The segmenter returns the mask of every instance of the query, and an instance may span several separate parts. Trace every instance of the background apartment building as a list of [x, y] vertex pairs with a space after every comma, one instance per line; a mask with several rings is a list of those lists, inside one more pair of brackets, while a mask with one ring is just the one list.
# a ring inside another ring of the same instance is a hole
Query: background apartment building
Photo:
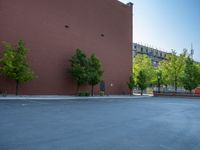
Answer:
[[168, 53], [154, 48], [146, 46], [141, 44], [135, 43], [133, 43], [133, 47], [132, 54], [134, 58], [137, 54], [145, 54], [151, 59], [154, 66], [155, 67], [157, 67], [160, 61], [164, 60], [166, 56]]

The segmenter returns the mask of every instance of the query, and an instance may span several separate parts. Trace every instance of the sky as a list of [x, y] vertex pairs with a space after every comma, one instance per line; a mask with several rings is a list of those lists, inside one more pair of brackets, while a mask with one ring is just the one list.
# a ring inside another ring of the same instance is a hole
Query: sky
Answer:
[[134, 4], [133, 9], [133, 42], [151, 45], [151, 47], [158, 48], [165, 51], [170, 52], [173, 48], [177, 53], [181, 53], [183, 50], [185, 48], [189, 50], [191, 49], [191, 44], [193, 45], [194, 53], [194, 59], [200, 62], [200, 0], [118, 0], [124, 3], [132, 2]]

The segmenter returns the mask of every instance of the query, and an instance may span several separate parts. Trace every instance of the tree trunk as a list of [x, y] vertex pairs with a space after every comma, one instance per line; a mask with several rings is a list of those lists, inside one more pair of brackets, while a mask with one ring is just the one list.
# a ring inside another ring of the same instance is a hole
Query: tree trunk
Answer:
[[130, 89], [130, 96], [134, 95], [133, 94], [133, 89]]
[[16, 80], [16, 95], [20, 94], [19, 93], [18, 91], [19, 89], [19, 82], [20, 81]]
[[78, 83], [77, 86], [76, 93], [80, 92], [79, 91], [79, 89], [80, 85]]
[[177, 85], [175, 85], [175, 93], [177, 93]]
[[160, 80], [158, 80], [158, 93], [160, 93]]
[[165, 91], [168, 91], [168, 85], [166, 83], [165, 87], [166, 87]]
[[141, 90], [141, 97], [143, 94], [143, 90]]
[[175, 77], [175, 84], [174, 82], [175, 88], [175, 93], [177, 93], [177, 77]]
[[94, 85], [92, 85], [91, 88], [91, 96], [95, 95], [94, 94]]

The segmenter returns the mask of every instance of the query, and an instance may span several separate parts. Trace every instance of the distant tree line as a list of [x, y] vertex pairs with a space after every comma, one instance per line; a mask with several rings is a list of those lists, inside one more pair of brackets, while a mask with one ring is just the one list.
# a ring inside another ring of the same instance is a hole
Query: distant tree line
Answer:
[[[161, 61], [157, 68], [153, 67], [151, 60], [147, 55], [141, 54], [136, 55], [133, 61], [133, 74], [129, 77], [128, 86], [130, 90], [130, 94], [132, 94], [132, 89], [136, 88], [140, 89], [142, 95], [145, 89], [149, 87], [157, 86], [159, 91], [161, 86], [166, 86], [164, 87], [172, 86], [174, 87], [174, 91], [177, 92], [178, 87], [183, 87], [191, 93], [200, 83], [200, 63], [195, 62], [190, 56], [185, 49], [181, 54], [177, 55], [175, 51], [174, 51], [166, 56], [165, 60]], [[19, 40], [16, 46], [14, 46], [8, 42], [4, 42], [3, 45], [4, 51], [0, 58], [0, 75], [8, 77], [16, 81], [16, 95], [20, 94], [19, 93], [19, 86], [23, 83], [31, 80], [35, 78], [35, 75], [31, 69], [28, 63], [27, 58], [28, 50], [25, 46], [24, 40]], [[81, 85], [90, 85], [91, 87], [90, 95], [94, 95], [94, 86], [102, 81], [103, 69], [100, 60], [93, 54], [88, 57], [84, 52], [77, 48], [76, 51], [69, 61], [70, 61], [70, 68], [67, 69], [73, 78], [77, 86], [77, 91], [78, 93]]]
[[178, 87], [182, 87], [189, 91], [191, 93], [200, 83], [200, 64], [194, 61], [187, 52], [186, 48], [180, 55], [177, 55], [175, 51], [172, 51], [172, 53], [167, 55], [165, 60], [164, 60], [160, 62], [158, 67], [153, 67], [151, 60], [148, 56], [144, 54], [137, 54], [133, 60], [133, 73], [131, 77], [129, 78], [132, 78], [129, 82], [128, 84], [133, 83], [131, 87], [129, 86], [130, 89], [134, 87], [140, 88], [141, 92], [141, 96], [142, 95], [144, 90], [148, 87], [157, 86], [159, 91], [162, 85], [166, 86], [164, 87], [173, 86], [174, 88], [174, 92], [177, 92]]

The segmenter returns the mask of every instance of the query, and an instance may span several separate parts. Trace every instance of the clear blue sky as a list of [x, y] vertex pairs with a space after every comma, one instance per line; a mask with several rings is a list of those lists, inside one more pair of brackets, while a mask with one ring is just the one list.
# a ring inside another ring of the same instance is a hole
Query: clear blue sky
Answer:
[[134, 20], [134, 42], [140, 42], [152, 45], [155, 47], [163, 49], [169, 52], [174, 48], [179, 54], [184, 48], [191, 49], [191, 43], [193, 43], [194, 53], [194, 59], [200, 61], [200, 0], [118, 0], [124, 3], [130, 2], [134, 3], [134, 8], [133, 12]]

